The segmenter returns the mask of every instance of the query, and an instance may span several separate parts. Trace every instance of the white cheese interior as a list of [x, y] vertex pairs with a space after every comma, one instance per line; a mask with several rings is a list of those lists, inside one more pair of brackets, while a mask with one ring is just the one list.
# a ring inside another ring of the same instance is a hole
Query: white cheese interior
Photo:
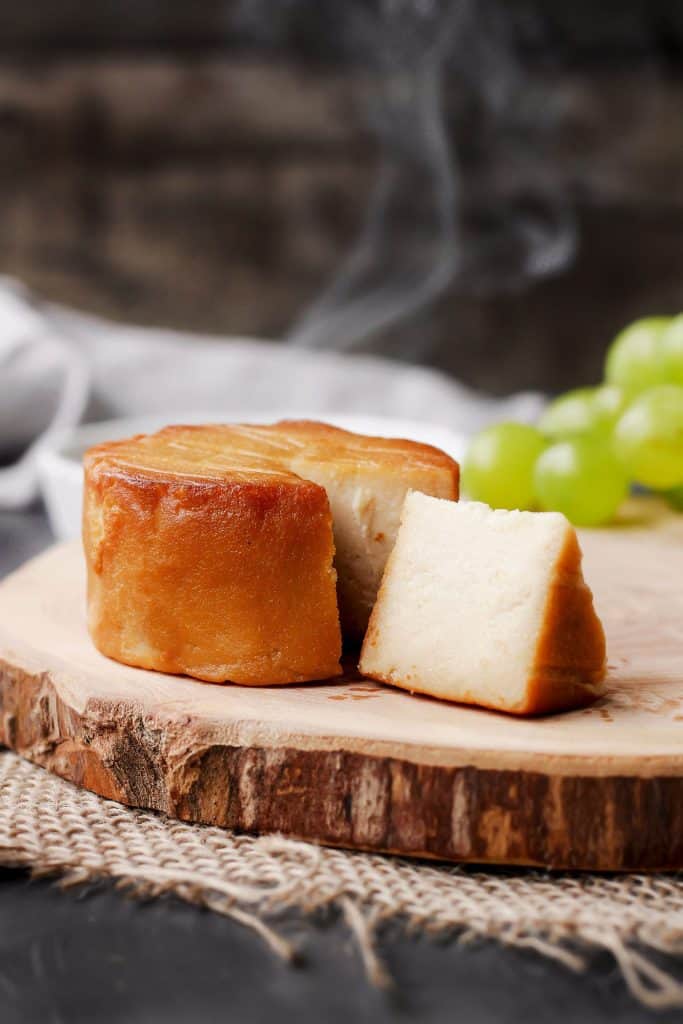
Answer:
[[495, 510], [476, 502], [454, 503], [411, 492], [406, 499], [396, 546], [387, 570], [373, 621], [372, 640], [363, 652], [362, 671], [375, 672], [402, 686], [453, 700], [470, 701], [511, 709], [523, 703], [543, 620], [551, 578], [570, 526], [561, 514]]
[[294, 462], [295, 471], [326, 488], [333, 518], [336, 553], [335, 564], [338, 574], [338, 585], [344, 632], [352, 632], [362, 637], [375, 600], [385, 566], [398, 530], [402, 505], [410, 485], [419, 486], [419, 476], [408, 467], [405, 476], [369, 474], [361, 467], [355, 470], [324, 463], [314, 464], [310, 461], [301, 468]]

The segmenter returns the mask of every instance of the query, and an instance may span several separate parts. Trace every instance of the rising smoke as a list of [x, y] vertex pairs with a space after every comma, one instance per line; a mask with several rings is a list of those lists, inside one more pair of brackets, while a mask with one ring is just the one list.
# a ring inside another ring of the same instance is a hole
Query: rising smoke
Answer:
[[[516, 55], [506, 18], [494, 0], [349, 0], [338, 6], [331, 0], [330, 19], [320, 17], [325, 0], [282, 0], [268, 9], [278, 8], [280, 29], [295, 17], [299, 23], [315, 10], [315, 27], [320, 34], [331, 24], [341, 41], [343, 57], [358, 81], [363, 112], [379, 145], [380, 156], [376, 180], [361, 235], [329, 285], [293, 326], [286, 339], [293, 344], [316, 349], [371, 349], [377, 336], [387, 337], [400, 322], [432, 303], [449, 286], [481, 292], [518, 288], [531, 279], [558, 272], [571, 259], [575, 245], [574, 221], [569, 206], [545, 171], [541, 146], [557, 117], [547, 96], [537, 96]], [[423, 334], [397, 353], [409, 357], [425, 356]]]

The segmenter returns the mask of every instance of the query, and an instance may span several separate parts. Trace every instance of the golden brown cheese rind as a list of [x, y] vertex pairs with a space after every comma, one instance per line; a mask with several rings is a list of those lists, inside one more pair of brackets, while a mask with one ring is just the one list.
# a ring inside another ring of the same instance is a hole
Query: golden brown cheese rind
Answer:
[[210, 681], [265, 685], [331, 677], [339, 673], [340, 635], [330, 502], [335, 516], [338, 540], [339, 603], [348, 637], [362, 636], [393, 538], [392, 508], [399, 510], [406, 490], [414, 486], [450, 499], [458, 496], [458, 464], [437, 449], [407, 441], [370, 438], [309, 421], [291, 421], [269, 426], [179, 426], [92, 448], [85, 458], [84, 542], [88, 571], [89, 628], [97, 649], [121, 662], [167, 672], [180, 672]]
[[110, 467], [102, 454], [87, 459], [83, 535], [88, 569], [88, 622], [91, 635], [100, 652], [127, 664], [172, 673], [183, 673], [207, 681], [271, 685], [338, 676], [341, 641], [335, 589], [334, 552], [329, 504], [323, 488], [301, 481], [271, 481], [260, 483], [156, 479]]
[[606, 674], [606, 641], [603, 627], [595, 609], [591, 590], [585, 582], [582, 571], [582, 555], [576, 532], [569, 531], [555, 568], [552, 585], [547, 599], [543, 627], [539, 637], [534, 664], [527, 688], [526, 703], [517, 710], [518, 714], [537, 715], [586, 706], [595, 700], [601, 690], [600, 685]]

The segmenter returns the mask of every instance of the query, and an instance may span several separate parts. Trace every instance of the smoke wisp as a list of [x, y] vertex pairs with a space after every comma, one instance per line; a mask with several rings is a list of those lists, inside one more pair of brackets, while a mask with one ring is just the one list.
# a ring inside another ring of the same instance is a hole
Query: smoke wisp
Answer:
[[[452, 285], [466, 291], [489, 292], [519, 288], [530, 280], [557, 272], [571, 260], [577, 239], [571, 207], [545, 169], [541, 146], [559, 116], [548, 97], [536, 92], [516, 55], [504, 11], [491, 0], [348, 0], [329, 22], [337, 26], [348, 67], [359, 78], [361, 105], [380, 150], [376, 181], [359, 238], [331, 281], [287, 333], [288, 343], [316, 349], [374, 350], [380, 335], [391, 354], [423, 359], [429, 342], [423, 331], [392, 341], [392, 328], [428, 305]], [[305, 0], [283, 0], [280, 17], [304, 16], [313, 6]]]

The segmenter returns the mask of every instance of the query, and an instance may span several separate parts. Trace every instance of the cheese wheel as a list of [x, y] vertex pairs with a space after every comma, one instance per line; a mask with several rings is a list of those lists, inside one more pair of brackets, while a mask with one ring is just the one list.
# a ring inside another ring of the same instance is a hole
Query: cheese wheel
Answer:
[[326, 678], [338, 675], [341, 646], [339, 608], [350, 639], [362, 636], [397, 529], [404, 496], [412, 486], [451, 498], [457, 497], [458, 465], [436, 449], [404, 441], [368, 438], [316, 423], [302, 421], [263, 426], [170, 427], [152, 435], [101, 445], [86, 453], [83, 534], [88, 574], [88, 620], [91, 637], [101, 652], [127, 664], [219, 682], [270, 685]]
[[582, 573], [580, 548], [574, 529], [561, 514], [495, 510], [478, 503], [448, 503], [416, 493], [407, 496], [395, 548], [389, 560], [361, 652], [360, 669], [364, 675], [413, 691], [457, 702], [476, 704], [516, 714], [539, 714], [586, 705], [598, 695], [605, 670], [605, 637]]

